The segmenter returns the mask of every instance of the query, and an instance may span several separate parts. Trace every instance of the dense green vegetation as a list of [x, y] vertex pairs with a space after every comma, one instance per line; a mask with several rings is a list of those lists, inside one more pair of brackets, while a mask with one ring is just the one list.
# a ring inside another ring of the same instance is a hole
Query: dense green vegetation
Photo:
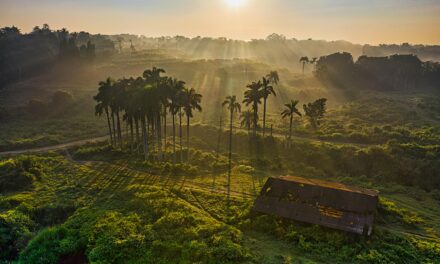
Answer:
[[[232, 173], [233, 181], [229, 208], [226, 201], [227, 178], [225, 174], [206, 174], [206, 152], [192, 154], [192, 166], [197, 169], [188, 178], [180, 172], [170, 174], [165, 167], [174, 165], [165, 163], [154, 164], [142, 162], [142, 154], [135, 158], [128, 152], [117, 152], [109, 156], [113, 150], [91, 145], [74, 150], [75, 156], [82, 155], [83, 161], [74, 163], [56, 154], [41, 156], [25, 156], [2, 161], [2, 167], [13, 163], [16, 169], [25, 170], [28, 162], [33, 170], [44, 170], [39, 179], [33, 182], [31, 189], [11, 192], [1, 197], [0, 205], [2, 261], [17, 258], [23, 263], [54, 263], [60, 260], [87, 259], [92, 262], [127, 263], [145, 262], [150, 263], [191, 262], [195, 261], [233, 263], [242, 262], [249, 263], [324, 262], [330, 258], [337, 263], [356, 262], [360, 263], [435, 262], [440, 256], [440, 245], [438, 241], [440, 227], [436, 220], [440, 214], [436, 201], [426, 192], [408, 187], [391, 188], [372, 182], [370, 186], [379, 187], [387, 198], [382, 200], [377, 215], [378, 219], [373, 236], [369, 239], [312, 225], [298, 223], [268, 216], [251, 214], [253, 177], [258, 188], [271, 169], [258, 169], [251, 166], [235, 165]], [[417, 192], [418, 198], [406, 198], [406, 203], [399, 199], [402, 193]], [[86, 161], [85, 149], [95, 156], [88, 156], [94, 160], [99, 157], [102, 161]], [[278, 243], [291, 244], [270, 252], [272, 244], [276, 247]], [[426, 210], [412, 211], [421, 203]], [[368, 180], [357, 179], [365, 184]]]

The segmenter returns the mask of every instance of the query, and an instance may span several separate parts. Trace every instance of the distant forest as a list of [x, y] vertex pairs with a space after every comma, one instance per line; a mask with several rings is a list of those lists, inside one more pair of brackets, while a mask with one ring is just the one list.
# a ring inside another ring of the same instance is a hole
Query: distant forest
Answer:
[[[70, 66], [80, 63], [87, 65], [93, 64], [96, 58], [110, 59], [112, 54], [125, 53], [135, 55], [137, 51], [145, 49], [159, 49], [166, 50], [176, 58], [187, 59], [227, 59], [242, 58], [260, 61], [273, 66], [300, 71], [305, 68], [305, 72], [311, 72], [317, 69], [316, 73], [322, 79], [331, 80], [334, 84], [351, 85], [353, 81], [346, 78], [342, 81], [332, 75], [337, 74], [349, 74], [353, 77], [355, 71], [358, 78], [361, 74], [363, 79], [373, 80], [369, 87], [374, 88], [376, 84], [390, 78], [398, 78], [400, 82], [387, 80], [387, 89], [402, 85], [408, 87], [423, 83], [432, 84], [433, 79], [438, 80], [438, 65], [435, 61], [440, 61], [440, 46], [411, 45], [406, 43], [399, 45], [382, 45], [376, 46], [353, 44], [346, 41], [303, 40], [289, 39], [282, 35], [272, 34], [265, 39], [254, 39], [250, 41], [233, 40], [225, 38], [219, 38], [199, 37], [189, 38], [182, 36], [156, 38], [126, 34], [114, 35], [94, 35], [86, 32], [70, 33], [65, 29], [53, 30], [46, 24], [41, 27], [36, 26], [31, 33], [22, 34], [16, 26], [0, 28], [0, 88], [6, 84], [30, 77], [67, 61]], [[401, 65], [405, 59], [409, 67], [416, 67], [418, 77], [406, 80], [399, 77], [411, 69], [402, 67], [398, 73], [381, 77], [377, 75], [386, 68], [388, 72], [393, 65]], [[306, 57], [316, 58], [305, 63], [299, 60]], [[339, 67], [339, 63], [344, 64], [342, 69], [330, 70], [334, 65]], [[413, 56], [391, 56], [396, 54]], [[331, 54], [339, 54], [344, 55], [327, 56]], [[356, 57], [358, 62], [353, 62]]]
[[0, 87], [7, 83], [24, 79], [36, 74], [43, 72], [49, 69], [59, 62], [67, 62], [76, 65], [76, 62], [93, 62], [97, 53], [112, 53], [114, 49], [114, 45], [112, 41], [101, 35], [92, 35], [86, 32], [70, 33], [64, 29], [54, 31], [46, 24], [41, 27], [35, 26], [33, 31], [27, 34], [22, 34], [16, 26], [0, 28]]
[[352, 54], [344, 52], [345, 53], [336, 53], [326, 56], [322, 56], [316, 63], [316, 68], [315, 72], [316, 77], [325, 83], [341, 89], [367, 89], [384, 91], [403, 90], [411, 90], [423, 88], [440, 90], [440, 63], [431, 61], [423, 62], [415, 55], [394, 55], [383, 57], [376, 57], [360, 56], [355, 63]]

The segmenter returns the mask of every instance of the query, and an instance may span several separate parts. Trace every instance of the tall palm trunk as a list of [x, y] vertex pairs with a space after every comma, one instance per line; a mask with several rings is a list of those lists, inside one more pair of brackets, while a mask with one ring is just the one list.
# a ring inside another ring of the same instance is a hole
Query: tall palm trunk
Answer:
[[230, 193], [230, 186], [231, 170], [232, 162], [231, 164], [232, 156], [232, 129], [233, 113], [233, 109], [231, 109], [230, 116], [230, 122], [229, 141], [229, 145], [228, 164], [228, 187], [227, 191], [228, 201], [229, 203]]
[[[156, 151], [156, 146], [155, 142], [156, 138], [155, 118], [153, 114], [148, 120], [148, 124], [149, 123], [151, 127], [150, 128], [151, 133], [150, 135], [151, 149], [154, 154]], [[156, 159], [156, 157], [157, 156], [153, 155], [153, 159]]]
[[267, 97], [264, 97], [264, 102], [263, 117], [263, 139], [265, 136], [266, 120], [266, 105]]
[[146, 122], [144, 114], [141, 118], [142, 136], [142, 140], [143, 144], [144, 156], [145, 160], [148, 160], [148, 153], [147, 136], [148, 138], [146, 127]]
[[187, 161], [189, 161], [189, 139], [190, 123], [190, 118], [188, 114], [187, 116], [187, 136], [186, 134], [187, 138]]
[[290, 121], [289, 136], [289, 140], [291, 140], [292, 136], [292, 130], [293, 116], [290, 116]]
[[113, 126], [113, 137], [114, 145], [118, 144], [117, 143], [117, 135], [115, 121], [115, 114], [113, 110], [111, 110], [112, 128]]
[[179, 141], [180, 145], [180, 160], [182, 163], [183, 159], [183, 151], [182, 134], [182, 117], [181, 108], [179, 108], [179, 131], [180, 143]]
[[133, 121], [132, 117], [129, 118], [130, 134], [130, 151], [133, 152], [134, 135], [133, 126]]
[[113, 138], [111, 126], [109, 114], [108, 109], [109, 108], [105, 107], [105, 110], [107, 121], [109, 131], [110, 141], [112, 145], [113, 143]]
[[254, 109], [253, 117], [254, 121], [253, 119], [254, 132], [253, 130], [254, 137], [256, 137], [257, 130], [257, 126], [258, 110], [258, 102], [254, 102], [254, 104], [253, 111]]
[[162, 159], [162, 140], [161, 123], [161, 115], [159, 111], [157, 114], [156, 122], [157, 122], [156, 128], [157, 130], [157, 134], [158, 152], [158, 160], [161, 161]]
[[222, 130], [222, 124], [223, 126], [222, 119], [222, 114], [220, 117], [220, 121], [218, 135], [217, 147], [216, 156], [218, 157], [220, 152], [221, 136], [223, 131]]
[[163, 128], [164, 128], [163, 134], [164, 132], [163, 138], [164, 136], [164, 152], [166, 152], [167, 144], [167, 108], [168, 107], [164, 106], [164, 113], [163, 120], [164, 124]]
[[134, 118], [135, 122], [136, 138], [136, 147], [137, 149], [140, 142], [139, 139], [139, 121], [137, 117]]
[[120, 122], [120, 118], [119, 111], [116, 111], [117, 121], [117, 130], [119, 143], [121, 150], [122, 148], [122, 136]]
[[[176, 146], [175, 129], [175, 115], [176, 114], [172, 113], [172, 121], [173, 137], [173, 164], [176, 164]], [[173, 109], [172, 111], [174, 111]]]

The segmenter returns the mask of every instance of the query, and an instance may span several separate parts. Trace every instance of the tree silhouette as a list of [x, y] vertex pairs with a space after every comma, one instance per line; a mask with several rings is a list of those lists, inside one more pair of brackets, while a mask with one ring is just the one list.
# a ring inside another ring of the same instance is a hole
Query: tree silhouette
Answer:
[[186, 87], [183, 91], [183, 101], [182, 101], [185, 114], [187, 118], [187, 149], [187, 161], [189, 161], [189, 142], [190, 124], [190, 120], [193, 116], [193, 110], [202, 111], [202, 109], [200, 105], [201, 101], [202, 95], [197, 93], [196, 92], [194, 88], [189, 89]]
[[297, 115], [301, 117], [302, 115], [297, 108], [298, 102], [298, 100], [291, 100], [290, 103], [286, 104], [285, 105], [285, 109], [281, 114], [283, 119], [289, 117], [290, 122], [289, 125], [289, 140], [291, 140], [292, 136], [292, 129], [293, 119], [294, 115]]
[[326, 105], [327, 99], [325, 98], [321, 98], [311, 103], [305, 104], [303, 106], [305, 114], [309, 120], [312, 126], [315, 131], [320, 124], [320, 121], [324, 116], [326, 112]]
[[228, 165], [228, 189], [227, 193], [228, 197], [228, 201], [229, 201], [230, 193], [230, 183], [232, 164], [231, 162], [232, 158], [232, 136], [233, 130], [232, 132], [233, 126], [233, 120], [234, 112], [241, 112], [241, 106], [237, 99], [235, 95], [233, 96], [227, 96], [225, 100], [222, 104], [222, 106], [226, 106], [227, 108], [230, 112], [230, 123], [229, 140], [229, 144]]
[[250, 110], [245, 110], [247, 111], [243, 111], [240, 116], [241, 124], [240, 122], [241, 127], [245, 127], [247, 130], [249, 136], [250, 132], [250, 129], [253, 122], [253, 112]]
[[102, 112], [105, 112], [107, 121], [111, 144], [115, 143], [114, 142], [114, 139], [112, 134], [112, 130], [110, 122], [109, 109], [111, 97], [110, 92], [111, 94], [112, 81], [109, 77], [104, 81], [99, 83], [98, 94], [92, 98], [94, 99], [94, 100], [98, 102], [98, 103], [95, 108], [95, 113], [99, 116], [101, 116]]
[[309, 63], [309, 58], [306, 56], [302, 57], [301, 57], [299, 61], [301, 64], [302, 62], [302, 72], [304, 75], [305, 65], [307, 63]]
[[279, 76], [277, 71], [271, 71], [266, 77], [272, 84], [277, 85], [278, 85], [279, 81], [280, 81]]
[[181, 95], [185, 87], [185, 82], [179, 80], [175, 78], [169, 78], [168, 80], [171, 92], [170, 95], [170, 101], [169, 110], [172, 116], [172, 120], [173, 148], [173, 162], [176, 163], [176, 135], [175, 122], [176, 116], [181, 108], [182, 100], [181, 101], [182, 96]]
[[262, 88], [261, 80], [248, 85], [247, 86], [248, 89], [244, 92], [244, 98], [243, 103], [247, 106], [252, 105], [253, 117], [253, 132], [254, 138], [256, 135], [258, 119], [258, 106], [261, 102], [262, 94], [261, 88]]
[[270, 81], [264, 77], [263, 76], [262, 83], [262, 91], [261, 89], [263, 100], [263, 139], [265, 135], [266, 121], [266, 112], [267, 110], [266, 105], [268, 96], [272, 94], [275, 96], [276, 96], [275, 90], [274, 90], [273, 86], [270, 85]]

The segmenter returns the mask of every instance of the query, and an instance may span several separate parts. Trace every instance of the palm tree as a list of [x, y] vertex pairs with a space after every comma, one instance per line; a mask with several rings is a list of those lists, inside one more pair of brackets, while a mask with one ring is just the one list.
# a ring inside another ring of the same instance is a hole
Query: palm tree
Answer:
[[234, 112], [241, 112], [241, 106], [237, 99], [235, 95], [233, 96], [227, 96], [225, 101], [222, 104], [222, 106], [227, 106], [227, 108], [230, 112], [230, 124], [229, 141], [229, 145], [228, 166], [228, 190], [227, 192], [228, 196], [228, 200], [229, 202], [230, 192], [230, 186], [231, 168], [232, 148], [232, 138], [233, 120], [233, 116]]
[[194, 88], [189, 89], [186, 87], [183, 91], [183, 106], [185, 114], [187, 118], [187, 159], [189, 162], [189, 136], [190, 120], [193, 116], [193, 110], [196, 110], [200, 112], [202, 111], [202, 109], [200, 105], [202, 96], [201, 94], [197, 94]]
[[157, 84], [162, 77], [161, 76], [160, 77], [161, 73], [166, 73], [165, 69], [153, 67], [150, 71], [150, 69], [144, 71], [143, 76], [147, 81], [148, 82], [153, 84]]
[[308, 63], [309, 63], [309, 58], [306, 56], [302, 57], [301, 57], [299, 61], [301, 64], [302, 62], [302, 72], [304, 75], [305, 64]]
[[280, 79], [279, 78], [278, 72], [276, 71], [272, 71], [268, 74], [267, 74], [266, 78], [270, 80], [269, 81], [275, 85], [278, 85]]
[[258, 104], [260, 104], [262, 95], [261, 88], [262, 86], [261, 81], [257, 81], [259, 82], [254, 82], [251, 84], [247, 85], [248, 91], [247, 89], [244, 93], [245, 100], [244, 98], [243, 103], [247, 105], [248, 107], [251, 103], [252, 104], [253, 116], [253, 123], [254, 129], [253, 127], [253, 132], [254, 138], [256, 135], [258, 119]]
[[119, 143], [119, 144], [122, 149], [122, 134], [121, 130], [120, 113], [123, 109], [124, 103], [124, 98], [125, 80], [117, 80], [112, 87], [112, 94], [111, 107], [113, 112], [115, 113], [117, 121], [117, 136]]
[[272, 94], [275, 96], [276, 96], [273, 86], [270, 85], [270, 81], [264, 77], [263, 76], [262, 85], [263, 104], [263, 139], [265, 135], [266, 119], [266, 104], [268, 96]]
[[291, 102], [287, 104], [285, 104], [285, 109], [281, 114], [283, 119], [284, 118], [288, 117], [290, 118], [289, 133], [289, 140], [291, 140], [292, 134], [292, 130], [293, 118], [295, 114], [301, 117], [302, 115], [297, 108], [298, 102], [298, 100], [291, 100]]
[[251, 110], [247, 110], [247, 111], [242, 112], [240, 116], [241, 124], [240, 122], [241, 127], [246, 127], [246, 128], [248, 132], [248, 136], [250, 133], [250, 128], [252, 124], [253, 114]]
[[110, 92], [112, 85], [112, 81], [110, 78], [105, 79], [107, 80], [99, 83], [98, 93], [97, 95], [93, 97], [95, 101], [99, 102], [98, 103], [95, 108], [95, 114], [99, 116], [101, 116], [103, 112], [105, 112], [109, 131], [110, 139], [111, 144], [113, 145], [113, 139], [112, 130], [110, 122], [109, 110], [110, 98]]
[[171, 78], [167, 81], [169, 81], [169, 85], [171, 90], [170, 95], [170, 99], [169, 110], [172, 116], [173, 142], [173, 162], [176, 163], [176, 143], [175, 118], [178, 113], [179, 113], [179, 109], [181, 108], [180, 103], [181, 101], [179, 97], [184, 89], [185, 85], [185, 82], [178, 80], [175, 78], [173, 79]]

